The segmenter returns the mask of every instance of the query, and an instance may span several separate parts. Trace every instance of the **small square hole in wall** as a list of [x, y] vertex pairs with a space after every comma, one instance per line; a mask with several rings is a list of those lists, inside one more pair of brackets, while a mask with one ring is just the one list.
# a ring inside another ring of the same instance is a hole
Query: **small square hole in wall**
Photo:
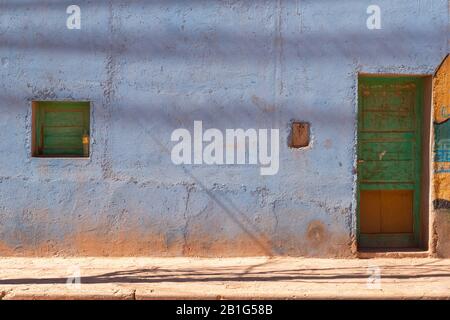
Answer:
[[290, 140], [290, 147], [293, 148], [299, 148], [306, 147], [309, 145], [310, 141], [310, 124], [306, 122], [293, 122], [292, 124]]
[[32, 155], [35, 157], [89, 157], [90, 111], [90, 102], [54, 101], [32, 101]]

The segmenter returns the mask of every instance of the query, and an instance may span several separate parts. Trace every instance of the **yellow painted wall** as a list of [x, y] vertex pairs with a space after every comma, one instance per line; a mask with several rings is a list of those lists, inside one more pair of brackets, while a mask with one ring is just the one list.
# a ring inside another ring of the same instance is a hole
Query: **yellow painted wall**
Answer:
[[434, 150], [435, 154], [434, 161], [434, 199], [435, 207], [443, 207], [447, 208], [450, 197], [450, 137], [448, 134], [450, 130], [450, 121], [447, 120], [450, 116], [450, 58], [448, 54], [437, 71], [433, 81], [434, 130], [435, 140]]

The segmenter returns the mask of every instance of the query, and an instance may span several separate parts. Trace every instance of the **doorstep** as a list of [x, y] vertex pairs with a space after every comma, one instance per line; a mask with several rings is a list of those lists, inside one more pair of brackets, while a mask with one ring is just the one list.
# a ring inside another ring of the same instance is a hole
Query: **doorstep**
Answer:
[[380, 258], [427, 258], [432, 257], [432, 253], [429, 251], [416, 248], [411, 248], [399, 249], [397, 248], [393, 249], [375, 248], [377, 249], [369, 248], [367, 249], [362, 249], [358, 250], [357, 255], [356, 253], [357, 258], [363, 259]]

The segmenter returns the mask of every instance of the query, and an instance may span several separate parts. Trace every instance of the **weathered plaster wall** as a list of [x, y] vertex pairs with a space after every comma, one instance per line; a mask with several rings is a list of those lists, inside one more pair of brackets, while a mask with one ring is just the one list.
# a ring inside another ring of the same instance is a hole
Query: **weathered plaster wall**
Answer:
[[[448, 2], [444, 0], [376, 0], [382, 11], [382, 30], [366, 29], [367, 7], [375, 1], [288, 0], [268, 1], [161, 0], [145, 1], [75, 1], [82, 9], [82, 30], [67, 30], [65, 8], [74, 1], [0, 1], [0, 71], [0, 255], [27, 255], [71, 254], [84, 255], [181, 255], [226, 256], [269, 254], [323, 256], [350, 256], [354, 247], [355, 219], [355, 152], [357, 72], [369, 72], [431, 74], [448, 51]], [[276, 176], [260, 176], [258, 167], [245, 165], [180, 167], [172, 164], [169, 153], [173, 145], [169, 138], [174, 128], [192, 128], [194, 120], [201, 120], [206, 128], [280, 128], [280, 170]], [[30, 157], [32, 99], [88, 100], [92, 102], [91, 159], [39, 159]], [[312, 144], [308, 149], [294, 150], [288, 148], [289, 124], [293, 119], [311, 122]]]
[[434, 187], [433, 202], [434, 212], [433, 231], [434, 237], [433, 250], [440, 256], [445, 256], [450, 257], [450, 158], [450, 124], [449, 120], [450, 114], [450, 59], [448, 55], [436, 72], [434, 79], [433, 101], [434, 105], [434, 149], [435, 153], [434, 158]]

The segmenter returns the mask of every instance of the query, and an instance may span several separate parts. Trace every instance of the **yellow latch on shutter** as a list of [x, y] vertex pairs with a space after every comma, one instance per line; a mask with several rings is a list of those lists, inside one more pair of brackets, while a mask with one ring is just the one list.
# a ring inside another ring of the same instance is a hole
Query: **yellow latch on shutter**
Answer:
[[83, 156], [88, 157], [89, 155], [89, 135], [86, 133], [85, 132], [82, 136], [83, 154]]

